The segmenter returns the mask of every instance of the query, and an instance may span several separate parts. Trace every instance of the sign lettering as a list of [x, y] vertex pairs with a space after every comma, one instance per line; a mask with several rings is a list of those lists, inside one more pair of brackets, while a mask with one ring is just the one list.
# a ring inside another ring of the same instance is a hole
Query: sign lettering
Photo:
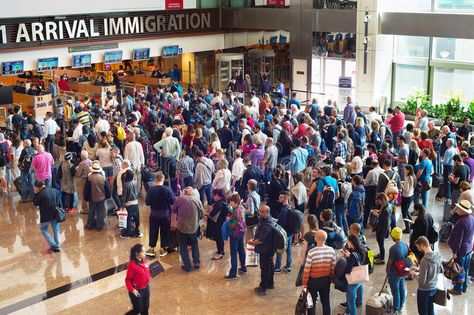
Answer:
[[[25, 19], [20, 23], [10, 22], [7, 20], [1, 20], [0, 31], [0, 49], [11, 46], [15, 47], [15, 44], [50, 42], [60, 41], [64, 39], [76, 39], [81, 42], [94, 37], [118, 37], [126, 35], [140, 35], [144, 36], [150, 33], [166, 33], [177, 32], [214, 30], [219, 28], [217, 16], [218, 10], [188, 10], [169, 14], [150, 14], [150, 12], [142, 13], [136, 16], [102, 17], [90, 16], [90, 18], [76, 18], [72, 16], [62, 19], [40, 20], [37, 18]], [[178, 5], [181, 1], [171, 1], [170, 4]]]

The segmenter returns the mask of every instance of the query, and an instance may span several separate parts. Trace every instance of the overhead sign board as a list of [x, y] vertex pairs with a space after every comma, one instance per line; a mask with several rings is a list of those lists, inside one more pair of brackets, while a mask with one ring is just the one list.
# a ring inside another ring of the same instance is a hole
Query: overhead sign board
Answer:
[[1, 75], [6, 76], [12, 76], [22, 74], [24, 71], [24, 62], [22, 59], [21, 61], [3, 62], [1, 64]]

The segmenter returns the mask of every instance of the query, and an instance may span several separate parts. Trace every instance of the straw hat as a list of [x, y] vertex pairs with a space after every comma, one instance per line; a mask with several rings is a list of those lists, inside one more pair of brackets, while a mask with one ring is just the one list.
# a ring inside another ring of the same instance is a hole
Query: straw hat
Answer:
[[468, 214], [472, 214], [472, 207], [471, 203], [467, 200], [463, 200], [458, 203], [455, 204], [457, 209], [458, 209]]
[[100, 165], [99, 161], [94, 161], [91, 167], [89, 168], [90, 172], [94, 172], [99, 173], [103, 171], [101, 166]]

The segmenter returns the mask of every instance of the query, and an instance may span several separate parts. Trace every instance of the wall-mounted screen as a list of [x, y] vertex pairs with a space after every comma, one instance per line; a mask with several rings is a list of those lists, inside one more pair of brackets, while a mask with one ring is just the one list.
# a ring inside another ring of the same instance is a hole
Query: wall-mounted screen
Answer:
[[90, 67], [91, 65], [91, 54], [82, 54], [78, 55], [73, 55], [72, 58], [72, 68], [77, 68]]
[[165, 58], [173, 57], [179, 55], [180, 51], [180, 49], [178, 45], [174, 45], [176, 46], [164, 46], [162, 50], [162, 57]]
[[150, 48], [145, 48], [141, 49], [134, 49], [133, 52], [133, 61], [145, 61], [149, 59], [150, 55]]
[[58, 69], [58, 58], [56, 57], [52, 58], [39, 58], [38, 61], [38, 67], [37, 71], [40, 72], [53, 71]]
[[108, 51], [110, 52], [105, 52], [104, 58], [104, 62], [106, 65], [110, 64], [114, 64], [121, 63], [122, 61], [122, 51]]
[[10, 76], [16, 75], [23, 74], [24, 70], [24, 61], [15, 61], [11, 62], [2, 62], [1, 65], [1, 70], [2, 70], [1, 74], [5, 76]]

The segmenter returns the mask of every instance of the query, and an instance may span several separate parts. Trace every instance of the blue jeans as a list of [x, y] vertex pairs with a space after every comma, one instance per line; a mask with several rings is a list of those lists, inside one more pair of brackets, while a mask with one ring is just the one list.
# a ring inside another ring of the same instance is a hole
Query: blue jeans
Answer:
[[47, 179], [45, 179], [44, 182], [46, 187], [51, 187], [52, 180], [49, 178]]
[[265, 170], [264, 175], [264, 179], [266, 184], [267, 184], [271, 181], [272, 177], [273, 170], [275, 169], [271, 168], [268, 168], [268, 166]]
[[231, 236], [229, 239], [230, 246], [231, 264], [231, 268], [229, 272], [229, 276], [232, 277], [236, 277], [237, 273], [237, 254], [239, 257], [241, 269], [246, 270], [245, 259], [245, 253], [244, 246], [243, 237], [235, 238]]
[[400, 311], [403, 307], [405, 300], [405, 278], [403, 277], [399, 277], [389, 272], [388, 276], [388, 280], [391, 290], [393, 297], [393, 310], [396, 311]]
[[21, 171], [21, 199], [23, 200], [27, 200], [29, 195], [29, 199], [33, 199], [34, 195], [34, 174], [32, 171], [24, 172], [26, 171]]
[[472, 252], [462, 256], [458, 256], [455, 260], [463, 269], [464, 267], [465, 275], [465, 280], [463, 283], [457, 284], [454, 287], [455, 290], [466, 293], [468, 285], [469, 279], [470, 260]]
[[[293, 235], [288, 235], [287, 240], [287, 250], [286, 248], [287, 259], [286, 263], [285, 268], [290, 269], [291, 269], [292, 261], [292, 250], [291, 252], [292, 246], [292, 239]], [[277, 257], [276, 260], [275, 269], [279, 269], [281, 268], [282, 258], [282, 254], [278, 254], [277, 252], [276, 257]]]
[[418, 204], [420, 203], [420, 199], [421, 197], [421, 202], [423, 206], [427, 209], [428, 199], [428, 192], [430, 191], [419, 192], [419, 191], [415, 189], [414, 194], [414, 204]]
[[437, 290], [438, 289], [426, 290], [419, 290], [418, 288], [417, 293], [417, 302], [418, 314], [421, 315], [435, 315], [434, 311], [433, 298]]
[[348, 223], [346, 217], [345, 208], [346, 210], [346, 205], [342, 203], [335, 203], [335, 209], [336, 223], [338, 226], [343, 228], [345, 235], [348, 235]]
[[361, 305], [363, 301], [363, 285], [364, 284], [361, 283], [357, 284], [349, 285], [347, 286], [346, 297], [347, 305], [345, 313], [351, 315], [356, 315], [357, 311], [357, 305]]
[[[47, 241], [48, 242], [50, 247], [58, 248], [59, 250], [60, 246], [60, 234], [59, 223], [55, 220], [54, 220], [46, 222], [40, 223], [40, 230], [44, 237]], [[51, 236], [48, 231], [48, 228], [51, 223], [54, 240]]]
[[192, 256], [194, 267], [200, 267], [200, 256], [198, 244], [198, 231], [192, 234], [185, 234], [179, 231], [177, 233], [177, 238], [180, 254], [182, 261], [184, 270], [188, 272], [192, 271], [192, 267], [187, 247], [190, 245], [192, 252]]
[[397, 141], [397, 137], [403, 134], [403, 129], [402, 131], [394, 132], [392, 132], [392, 141], [394, 148], [399, 149], [399, 146]]
[[212, 190], [212, 186], [211, 184], [207, 184], [205, 185], [204, 185], [199, 189], [200, 199], [203, 205], [204, 205], [204, 197], [206, 197], [208, 205], [210, 205], [213, 203], [211, 191]]

